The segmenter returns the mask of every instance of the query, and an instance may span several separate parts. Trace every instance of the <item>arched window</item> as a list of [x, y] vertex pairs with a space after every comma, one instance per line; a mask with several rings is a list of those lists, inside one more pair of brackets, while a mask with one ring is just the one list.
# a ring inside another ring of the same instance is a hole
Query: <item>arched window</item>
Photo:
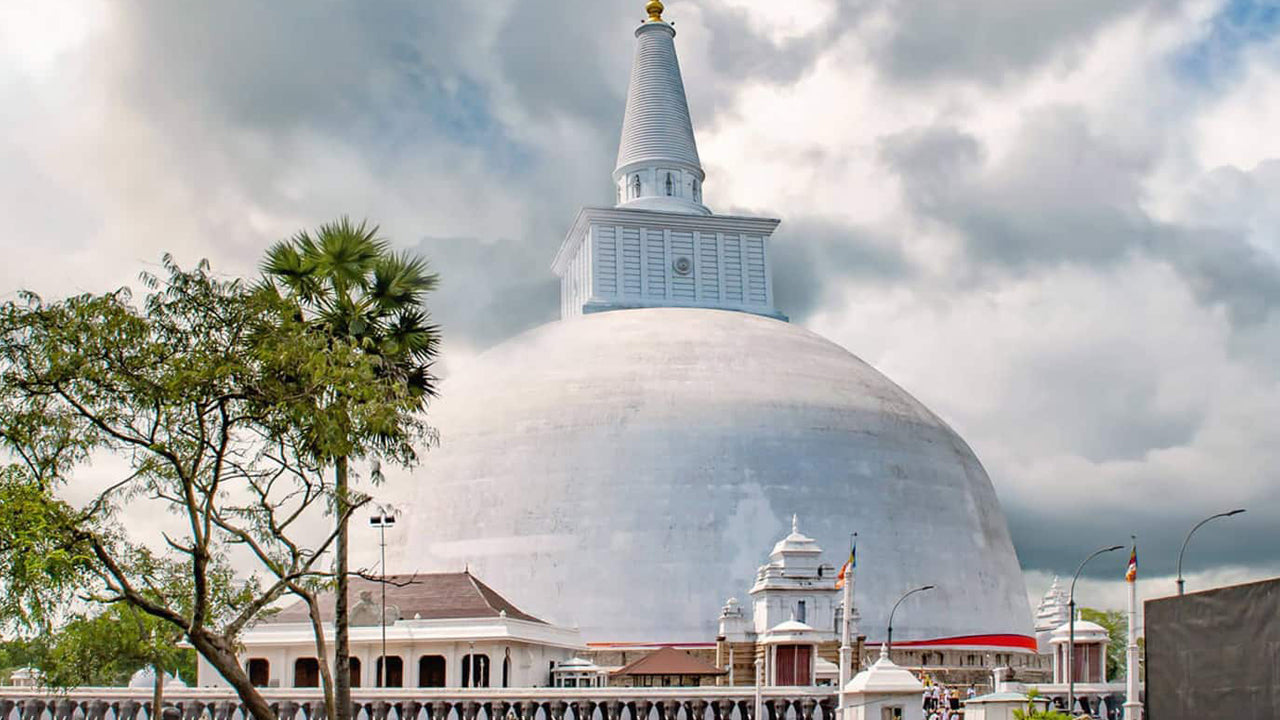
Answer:
[[350, 686], [354, 688], [361, 687], [362, 672], [361, 667], [361, 663], [358, 658], [352, 657], [349, 660]]
[[375, 681], [378, 687], [403, 687], [403, 659], [398, 656], [386, 656], [384, 665], [384, 657], [379, 657], [376, 662], [376, 672]]
[[807, 623], [806, 601], [804, 600], [797, 601], [796, 614], [796, 620], [801, 623]]
[[502, 687], [505, 688], [510, 687], [510, 679], [511, 661], [510, 648], [507, 648], [504, 655], [502, 669]]
[[247, 671], [251, 684], [255, 687], [267, 687], [270, 680], [270, 664], [268, 660], [264, 658], [250, 658], [247, 664]]
[[314, 656], [295, 659], [294, 678], [294, 687], [305, 688], [319, 687], [319, 666], [318, 661]]
[[486, 654], [476, 653], [462, 656], [462, 687], [490, 687], [489, 658]]
[[641, 193], [641, 180], [639, 174], [633, 175], [631, 186], [631, 199], [639, 198]]
[[440, 655], [423, 655], [419, 661], [419, 687], [446, 687], [446, 662], [444, 657]]
[[673, 195], [673, 182], [671, 173], [667, 171], [665, 182], [665, 193], [668, 197]]
[[700, 185], [699, 181], [695, 178], [692, 183], [693, 199], [697, 202], [701, 202], [701, 196]]

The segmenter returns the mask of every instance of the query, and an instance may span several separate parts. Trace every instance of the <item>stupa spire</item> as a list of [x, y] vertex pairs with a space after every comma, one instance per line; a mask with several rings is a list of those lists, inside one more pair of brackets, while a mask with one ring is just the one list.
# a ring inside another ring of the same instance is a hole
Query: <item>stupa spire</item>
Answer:
[[613, 174], [619, 206], [694, 214], [711, 214], [702, 201], [702, 184], [706, 176], [700, 163], [687, 100], [674, 44], [675, 28], [661, 17], [665, 6], [658, 0], [650, 0], [645, 7], [648, 16], [634, 32], [637, 40], [616, 166]]
[[774, 305], [769, 243], [778, 219], [713, 214], [703, 203], [702, 184], [704, 178], [674, 44], [675, 29], [663, 17], [663, 1], [651, 0], [644, 7], [648, 15], [634, 32], [637, 41], [614, 177], [618, 194], [615, 207], [583, 207], [554, 258], [553, 268], [561, 280], [561, 314], [566, 318], [591, 313], [638, 308], [700, 308], [740, 311], [785, 320]]

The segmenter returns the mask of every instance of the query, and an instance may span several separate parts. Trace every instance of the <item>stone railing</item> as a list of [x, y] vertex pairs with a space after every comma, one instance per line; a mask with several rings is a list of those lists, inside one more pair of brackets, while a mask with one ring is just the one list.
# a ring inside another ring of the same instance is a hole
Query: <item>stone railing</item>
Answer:
[[[353, 689], [354, 720], [756, 720], [757, 695], [754, 688], [694, 687], [607, 688], [416, 689]], [[150, 688], [83, 688], [65, 691], [0, 686], [0, 720], [153, 720]], [[236, 695], [227, 688], [166, 688], [162, 720], [250, 720]], [[836, 703], [835, 689], [824, 687], [761, 688], [759, 699], [763, 720], [833, 720]], [[260, 691], [281, 720], [325, 720], [324, 698], [318, 689], [264, 688]]]

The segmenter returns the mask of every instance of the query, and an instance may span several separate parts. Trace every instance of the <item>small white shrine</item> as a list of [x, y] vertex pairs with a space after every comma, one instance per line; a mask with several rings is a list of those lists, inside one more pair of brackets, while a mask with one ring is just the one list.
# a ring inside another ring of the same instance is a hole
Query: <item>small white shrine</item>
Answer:
[[[1078, 618], [1074, 624], [1074, 660], [1075, 666], [1074, 679], [1076, 683], [1104, 683], [1106, 679], [1107, 646], [1110, 642], [1108, 631], [1098, 624]], [[1072, 630], [1069, 621], [1053, 631], [1050, 643], [1053, 652], [1054, 683], [1068, 683], [1069, 649]]]
[[845, 687], [842, 696], [843, 720], [923, 720], [922, 698], [925, 686], [912, 672], [891, 662], [886, 648], [882, 647], [880, 658], [870, 666], [857, 674]]

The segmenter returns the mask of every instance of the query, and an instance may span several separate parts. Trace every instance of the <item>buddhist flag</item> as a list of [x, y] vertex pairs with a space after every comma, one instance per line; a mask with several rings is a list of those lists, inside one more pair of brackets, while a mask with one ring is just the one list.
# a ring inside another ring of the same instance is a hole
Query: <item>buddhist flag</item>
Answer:
[[1127, 570], [1126, 573], [1125, 578], [1127, 582], [1132, 583], [1136, 581], [1137, 573], [1137, 565], [1136, 542], [1132, 548]]
[[839, 589], [843, 588], [846, 582], [848, 575], [856, 566], [856, 533], [855, 538], [851, 543], [851, 547], [850, 554], [848, 559], [839, 572], [835, 587]]

